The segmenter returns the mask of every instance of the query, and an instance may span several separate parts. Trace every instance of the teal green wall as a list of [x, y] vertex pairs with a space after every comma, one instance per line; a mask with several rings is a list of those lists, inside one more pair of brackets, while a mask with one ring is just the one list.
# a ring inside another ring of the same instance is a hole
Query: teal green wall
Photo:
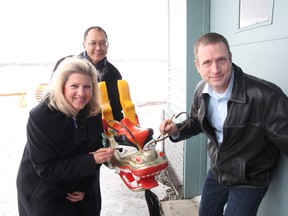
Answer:
[[[186, 97], [187, 105], [186, 109], [189, 113], [191, 106], [192, 98], [194, 90], [197, 84], [201, 78], [198, 73], [194, 65], [194, 57], [193, 46], [195, 42], [203, 33], [207, 33], [209, 30], [209, 1], [208, 0], [204, 1], [187, 1], [187, 67], [186, 75], [187, 77], [186, 81], [187, 91], [187, 99]], [[191, 198], [201, 194], [204, 179], [206, 174], [207, 160], [206, 144], [207, 142], [206, 136], [202, 134], [191, 138], [187, 140], [184, 146], [184, 198]]]

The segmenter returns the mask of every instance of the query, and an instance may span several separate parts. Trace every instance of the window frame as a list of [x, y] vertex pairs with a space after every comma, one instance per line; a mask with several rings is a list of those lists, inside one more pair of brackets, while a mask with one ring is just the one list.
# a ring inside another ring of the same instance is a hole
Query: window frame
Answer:
[[264, 21], [263, 21], [243, 27], [240, 27], [241, 11], [241, 1], [243, 0], [238, 0], [238, 5], [237, 12], [238, 10], [237, 25], [237, 32], [240, 32], [257, 28], [265, 26], [270, 25], [273, 23], [273, 18], [274, 4], [274, 0], [270, 0], [270, 10], [268, 15], [267, 13], [268, 19]]

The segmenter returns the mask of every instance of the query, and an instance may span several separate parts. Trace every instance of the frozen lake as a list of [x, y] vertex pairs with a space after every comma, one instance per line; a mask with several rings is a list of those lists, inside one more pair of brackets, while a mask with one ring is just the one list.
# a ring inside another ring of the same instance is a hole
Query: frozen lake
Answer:
[[[119, 70], [122, 75], [123, 79], [127, 81], [129, 85], [132, 100], [136, 103], [141, 103], [155, 101], [166, 101], [167, 93], [167, 61], [147, 60], [128, 60], [118, 61], [112, 62]], [[36, 89], [40, 84], [49, 82], [54, 66], [54, 65], [16, 66], [0, 66], [0, 93], [28, 92], [26, 93], [33, 95]]]

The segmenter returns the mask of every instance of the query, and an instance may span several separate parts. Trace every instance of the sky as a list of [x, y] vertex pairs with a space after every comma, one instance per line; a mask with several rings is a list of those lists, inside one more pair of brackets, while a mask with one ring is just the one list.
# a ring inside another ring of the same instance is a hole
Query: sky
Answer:
[[109, 59], [167, 59], [168, 23], [167, 0], [80, 0], [61, 1], [55, 0], [46, 1], [40, 0], [11, 0], [0, 2], [0, 26], [1, 30], [0, 39], [0, 63], [11, 62], [44, 62], [55, 61], [66, 55], [73, 54], [77, 54], [83, 51], [83, 36], [84, 32], [88, 27], [96, 25], [100, 26], [106, 30], [110, 44], [108, 54]]

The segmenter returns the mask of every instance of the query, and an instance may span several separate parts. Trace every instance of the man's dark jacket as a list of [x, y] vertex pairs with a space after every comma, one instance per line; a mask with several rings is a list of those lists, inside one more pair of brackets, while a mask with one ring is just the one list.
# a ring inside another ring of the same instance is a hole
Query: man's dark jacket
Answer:
[[[275, 168], [279, 158], [280, 150], [288, 156], [288, 101], [287, 97], [277, 85], [246, 74], [237, 66], [233, 64], [235, 79], [231, 97], [228, 102], [227, 106], [227, 116], [223, 128], [223, 142], [219, 145], [217, 141], [215, 133], [207, 118], [209, 98], [208, 94], [202, 93], [206, 82], [200, 81], [196, 88], [189, 118], [186, 126], [180, 133], [177, 139], [170, 138], [174, 142], [185, 139], [203, 132], [208, 136], [209, 140], [208, 149], [208, 153], [211, 160], [210, 167], [212, 172], [222, 186], [242, 186], [263, 187], [268, 186], [272, 179]], [[184, 122], [178, 124], [179, 128]]]
[[[93, 215], [95, 216], [100, 215], [101, 205], [101, 198], [99, 177], [100, 165], [96, 165], [93, 155], [88, 153], [103, 147], [101, 134], [103, 132], [102, 119], [101, 115], [87, 118], [83, 111], [77, 116], [78, 130], [75, 126], [74, 120], [65, 116], [62, 112], [53, 110], [48, 107], [44, 98], [41, 103], [31, 110], [27, 125], [27, 140], [17, 177], [17, 184], [19, 216], [63, 216], [72, 215], [76, 216], [76, 210], [79, 216]], [[85, 197], [83, 201], [75, 203], [70, 202], [66, 197], [67, 193], [71, 193], [76, 191], [85, 192]]]

